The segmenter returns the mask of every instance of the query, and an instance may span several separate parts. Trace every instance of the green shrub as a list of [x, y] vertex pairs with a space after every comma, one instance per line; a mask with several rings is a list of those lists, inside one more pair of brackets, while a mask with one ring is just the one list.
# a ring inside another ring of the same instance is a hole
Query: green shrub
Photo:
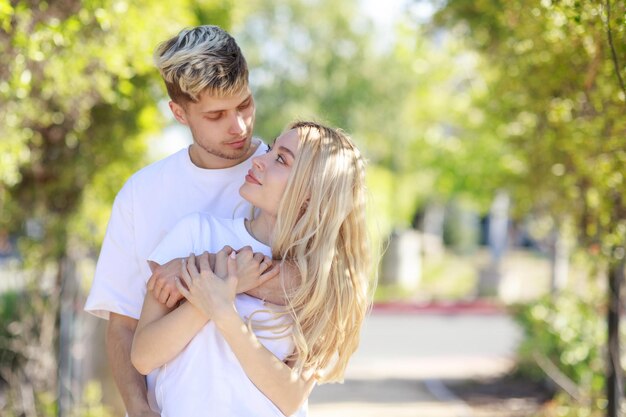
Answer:
[[565, 377], [577, 387], [577, 391], [580, 395], [578, 402], [573, 400], [570, 395], [563, 393], [556, 396], [555, 401], [558, 405], [552, 408], [548, 415], [561, 416], [596, 416], [595, 412], [603, 408], [605, 403], [604, 380], [604, 358], [607, 335], [605, 317], [602, 310], [597, 307], [603, 304], [597, 300], [587, 300], [578, 295], [570, 293], [563, 293], [553, 297], [546, 297], [536, 302], [517, 307], [514, 317], [524, 331], [525, 337], [519, 348], [519, 359], [520, 371], [532, 377], [543, 377], [552, 372], [544, 365], [549, 362], [558, 369], [557, 373]]

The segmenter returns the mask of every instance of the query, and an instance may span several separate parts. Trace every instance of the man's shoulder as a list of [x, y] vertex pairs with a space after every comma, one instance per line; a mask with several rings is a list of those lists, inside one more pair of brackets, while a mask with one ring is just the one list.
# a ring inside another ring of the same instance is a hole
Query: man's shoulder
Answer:
[[236, 223], [233, 219], [222, 218], [215, 216], [212, 213], [199, 211], [190, 213], [181, 218], [174, 227], [175, 232], [170, 234], [178, 237], [185, 236], [186, 239], [190, 239], [196, 245], [203, 245], [198, 242], [202, 242], [209, 237], [214, 237], [214, 234], [222, 235], [223, 233], [233, 231]]
[[163, 178], [172, 177], [167, 173], [176, 172], [181, 172], [175, 168], [180, 167], [182, 157], [181, 153], [186, 151], [182, 148], [181, 150], [160, 160], [152, 163], [137, 171], [128, 178], [117, 194], [116, 201], [119, 204], [126, 204], [136, 198], [138, 193], [145, 197], [144, 194], [154, 194], [156, 188], [163, 187]]
[[139, 181], [152, 180], [153, 177], [162, 175], [164, 171], [177, 170], [183, 162], [184, 153], [188, 150], [184, 148], [162, 159], [156, 161], [144, 167], [133, 174], [130, 178], [133, 181]]

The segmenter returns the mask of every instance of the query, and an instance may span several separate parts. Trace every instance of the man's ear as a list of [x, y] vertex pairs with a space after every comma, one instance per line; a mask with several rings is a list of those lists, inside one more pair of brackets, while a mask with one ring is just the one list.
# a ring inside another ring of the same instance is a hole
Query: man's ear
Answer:
[[161, 265], [159, 263], [149, 260], [147, 262], [152, 273], [154, 273], [155, 269]]
[[184, 125], [188, 125], [186, 112], [182, 105], [179, 104], [171, 100], [168, 104], [169, 104], [170, 109], [172, 112], [177, 121]]

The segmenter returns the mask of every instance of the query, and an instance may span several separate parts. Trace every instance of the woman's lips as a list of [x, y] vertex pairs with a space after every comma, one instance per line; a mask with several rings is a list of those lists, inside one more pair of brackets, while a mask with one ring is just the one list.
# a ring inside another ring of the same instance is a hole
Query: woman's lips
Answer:
[[249, 170], [247, 175], [245, 176], [245, 180], [248, 182], [256, 184], [261, 185], [261, 184], [254, 175], [252, 171], [253, 170]]

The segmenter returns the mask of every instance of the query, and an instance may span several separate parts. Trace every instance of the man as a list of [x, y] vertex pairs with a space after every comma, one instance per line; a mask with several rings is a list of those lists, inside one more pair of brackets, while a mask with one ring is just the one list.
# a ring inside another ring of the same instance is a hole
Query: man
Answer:
[[[152, 271], [145, 260], [172, 226], [188, 213], [206, 211], [215, 216], [228, 218], [245, 215], [249, 208], [237, 192], [251, 164], [251, 157], [265, 152], [265, 145], [252, 137], [255, 114], [255, 103], [248, 85], [247, 63], [234, 39], [217, 26], [200, 26], [180, 33], [159, 46], [155, 53], [155, 61], [165, 82], [170, 99], [169, 106], [176, 119], [190, 129], [193, 139], [192, 145], [135, 173], [126, 183], [116, 197], [97, 266], [93, 285], [85, 307], [86, 311], [108, 320], [106, 346], [113, 375], [130, 417], [159, 416], [150, 407], [154, 396], [149, 389], [152, 385], [150, 375], [147, 382], [133, 367], [130, 360], [131, 345], [146, 291], [146, 282]], [[165, 279], [180, 270], [180, 261], [175, 260], [157, 267], [148, 285], [160, 301], [172, 308], [181, 297], [173, 284]], [[266, 269], [272, 261], [246, 249], [238, 253], [238, 262], [258, 263], [258, 275], [247, 281], [239, 290], [244, 291], [275, 276], [276, 268]], [[277, 303], [278, 285], [273, 284], [273, 289], [256, 288], [251, 294]]]

